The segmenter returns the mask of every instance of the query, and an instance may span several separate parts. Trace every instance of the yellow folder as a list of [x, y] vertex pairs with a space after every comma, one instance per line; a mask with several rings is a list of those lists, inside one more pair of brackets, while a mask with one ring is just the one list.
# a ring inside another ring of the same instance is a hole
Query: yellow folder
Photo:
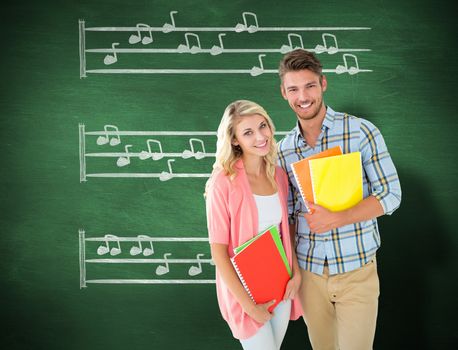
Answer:
[[311, 179], [315, 203], [324, 207], [332, 211], [339, 211], [347, 209], [355, 205], [363, 199], [361, 155], [359, 151], [346, 154], [317, 159], [313, 159], [309, 161]]

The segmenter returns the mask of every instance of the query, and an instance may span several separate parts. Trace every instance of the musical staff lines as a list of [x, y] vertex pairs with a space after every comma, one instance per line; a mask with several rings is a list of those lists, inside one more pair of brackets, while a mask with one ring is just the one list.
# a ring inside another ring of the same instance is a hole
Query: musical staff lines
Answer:
[[[199, 53], [216, 55], [224, 53], [230, 54], [239, 53], [286, 53], [300, 47], [296, 47], [289, 49], [292, 46], [284, 45], [278, 49], [225, 49], [222, 47], [216, 45], [209, 49], [199, 49]], [[101, 48], [99, 49], [87, 49], [86, 52], [93, 53], [112, 53], [114, 49], [118, 53], [143, 53], [166, 54], [171, 54], [184, 53], [185, 48], [179, 49], [175, 49], [131, 48]], [[365, 52], [372, 51], [369, 49], [358, 49], [335, 49], [338, 51], [332, 53], [341, 52]], [[330, 49], [324, 48], [326, 49], [307, 48], [301, 47], [309, 51], [319, 52], [320, 53], [327, 52], [331, 53]], [[113, 43], [117, 46], [120, 43]]]
[[[90, 178], [156, 178], [163, 182], [176, 178], [209, 178], [215, 155], [214, 150], [216, 143], [216, 131], [121, 131], [117, 126], [109, 124], [103, 126], [103, 130], [97, 131], [85, 131], [85, 124], [79, 124], [80, 182], [85, 182]], [[102, 165], [104, 170], [87, 172], [90, 166], [100, 169]], [[287, 131], [279, 131], [277, 135], [285, 135]], [[137, 171], [144, 168], [144, 172]], [[200, 168], [204, 172], [197, 172]], [[128, 169], [133, 171], [126, 171], [122, 169]], [[112, 170], [107, 172], [107, 168]]]
[[[370, 30], [370, 27], [258, 27], [257, 32], [288, 31], [343, 31]], [[105, 32], [133, 32], [137, 31], [160, 32], [165, 33], [162, 27], [149, 27], [144, 29], [136, 27], [86, 27], [84, 31]], [[234, 27], [175, 27], [172, 31], [181, 32], [188, 32], [192, 31], [197, 32], [237, 32]]]
[[[170, 11], [170, 19], [161, 26], [154, 26], [144, 23], [137, 23], [133, 26], [121, 27], [86, 27], [85, 20], [79, 20], [80, 78], [85, 78], [89, 74], [248, 74], [254, 77], [264, 74], [276, 74], [279, 70], [268, 66], [264, 68], [261, 59], [278, 62], [282, 54], [300, 48], [319, 54], [325, 54], [338, 56], [329, 67], [324, 67], [323, 72], [339, 74], [348, 73], [349, 75], [372, 72], [372, 70], [355, 65], [348, 66], [345, 55], [352, 55], [355, 61], [361, 60], [355, 55], [371, 52], [371, 48], [357, 47], [341, 47], [338, 43], [338, 36], [346, 37], [346, 33], [370, 31], [370, 27], [319, 26], [315, 27], [300, 26], [292, 27], [265, 26], [254, 12], [242, 12], [241, 17], [235, 20], [236, 24], [230, 27], [181, 27], [176, 24], [178, 11]], [[105, 47], [95, 47], [87, 48], [87, 37], [110, 32], [116, 34], [116, 40], [106, 42]], [[245, 67], [227, 67], [228, 63], [216, 59], [225, 55], [246, 55], [247, 62]], [[134, 57], [138, 55], [173, 55], [173, 59], [152, 60], [155, 67], [146, 67], [145, 61]], [[255, 41], [251, 44], [244, 38], [242, 43], [251, 47], [232, 47], [240, 42], [239, 35], [247, 34]], [[202, 54], [210, 56], [208, 60], [198, 61], [196, 68], [189, 57]], [[182, 35], [178, 42], [165, 41], [170, 32]], [[309, 38], [308, 32], [321, 34], [321, 38]], [[261, 66], [247, 69], [259, 60]], [[255, 47], [259, 43], [265, 43], [271, 47]], [[258, 41], [258, 35], [269, 35]], [[175, 67], [166, 67], [170, 61]], [[89, 65], [88, 56], [93, 57]], [[210, 67], [216, 64], [221, 67]], [[116, 67], [119, 63], [123, 67]]]
[[[89, 284], [215, 284], [214, 278], [205, 278], [209, 275], [214, 276], [214, 264], [210, 256], [208, 238], [200, 237], [155, 237], [147, 235], [140, 235], [129, 237], [125, 237], [109, 234], [99, 237], [86, 237], [85, 230], [79, 229], [80, 288], [85, 288]], [[173, 257], [184, 253], [189, 255], [189, 246], [179, 246], [184, 244], [191, 244], [198, 248], [198, 252], [191, 257]], [[145, 267], [135, 273], [147, 278], [129, 278], [115, 277], [112, 275], [133, 275], [133, 269], [140, 265]], [[94, 272], [88, 271], [95, 265], [102, 266]], [[157, 253], [156, 245], [162, 245], [162, 253]], [[100, 278], [100, 270], [105, 275]], [[169, 274], [176, 278], [166, 278]]]

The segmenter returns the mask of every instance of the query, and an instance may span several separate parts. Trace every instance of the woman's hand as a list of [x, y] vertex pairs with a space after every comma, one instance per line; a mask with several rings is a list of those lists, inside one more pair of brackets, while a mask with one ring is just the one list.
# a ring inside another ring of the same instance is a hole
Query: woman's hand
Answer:
[[252, 303], [249, 309], [245, 310], [246, 313], [257, 322], [263, 324], [270, 320], [273, 316], [273, 314], [268, 311], [269, 307], [270, 307], [275, 304], [276, 300], [273, 300], [263, 304], [256, 304]]
[[283, 300], [294, 299], [296, 296], [300, 287], [301, 283], [301, 276], [299, 272], [295, 272], [297, 273], [294, 273], [292, 278], [288, 281], [283, 299]]

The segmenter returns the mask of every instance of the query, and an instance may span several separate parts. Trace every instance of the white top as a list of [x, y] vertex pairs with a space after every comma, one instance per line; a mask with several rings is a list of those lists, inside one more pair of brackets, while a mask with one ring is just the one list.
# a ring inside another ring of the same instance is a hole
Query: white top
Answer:
[[256, 204], [258, 211], [258, 216], [259, 232], [264, 230], [273, 225], [277, 225], [278, 228], [281, 221], [282, 216], [280, 200], [277, 192], [272, 195], [258, 195], [254, 194]]

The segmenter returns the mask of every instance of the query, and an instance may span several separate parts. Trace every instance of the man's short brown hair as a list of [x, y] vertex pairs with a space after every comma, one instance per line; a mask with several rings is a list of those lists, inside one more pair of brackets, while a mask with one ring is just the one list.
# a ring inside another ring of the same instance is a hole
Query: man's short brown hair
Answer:
[[313, 53], [302, 49], [297, 49], [288, 53], [284, 56], [280, 62], [279, 68], [278, 70], [280, 78], [283, 82], [283, 78], [286, 73], [292, 71], [298, 71], [302, 70], [307, 69], [315, 73], [320, 76], [320, 83], [322, 78], [322, 64], [316, 57]]

